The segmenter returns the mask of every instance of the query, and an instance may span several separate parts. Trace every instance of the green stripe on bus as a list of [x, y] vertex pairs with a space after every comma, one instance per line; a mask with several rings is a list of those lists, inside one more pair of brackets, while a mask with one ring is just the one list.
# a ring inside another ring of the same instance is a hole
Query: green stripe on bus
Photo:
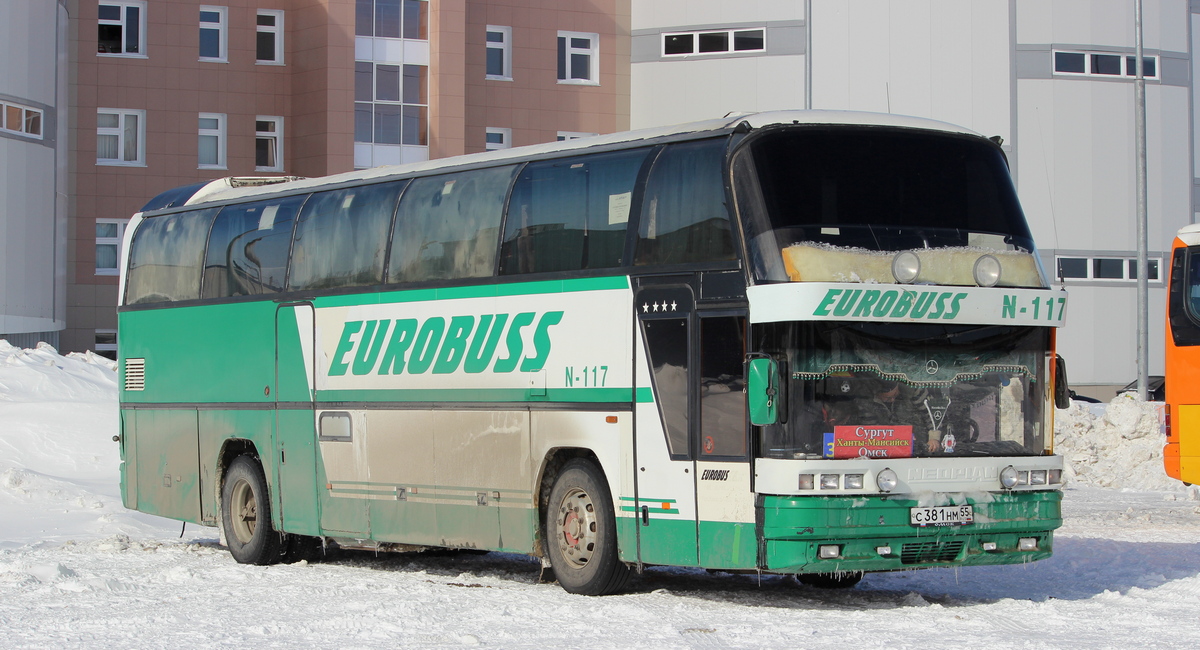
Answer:
[[[626, 403], [630, 401], [630, 388], [551, 388], [546, 390], [546, 395], [531, 396], [529, 389], [395, 389], [323, 390], [317, 391], [317, 401], [328, 402], [450, 402], [534, 403], [543, 402], [610, 403]], [[637, 389], [637, 401], [647, 403], [652, 401], [650, 389]]]
[[513, 296], [609, 290], [624, 290], [630, 287], [628, 276], [608, 276], [604, 277], [531, 282], [520, 282], [503, 284], [396, 291], [377, 293], [363, 293], [342, 295], [319, 298], [315, 301], [319, 307], [355, 306], [365, 304], [407, 303], [440, 300]]

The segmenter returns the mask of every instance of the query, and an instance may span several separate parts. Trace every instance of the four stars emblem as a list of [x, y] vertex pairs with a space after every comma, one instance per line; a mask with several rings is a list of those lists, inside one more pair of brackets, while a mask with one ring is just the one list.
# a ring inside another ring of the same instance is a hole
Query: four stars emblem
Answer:
[[652, 310], [655, 312], [677, 312], [678, 303], [673, 300], [669, 303], [665, 300], [660, 303], [659, 302], [649, 303], [643, 303], [643, 313], [648, 313]]

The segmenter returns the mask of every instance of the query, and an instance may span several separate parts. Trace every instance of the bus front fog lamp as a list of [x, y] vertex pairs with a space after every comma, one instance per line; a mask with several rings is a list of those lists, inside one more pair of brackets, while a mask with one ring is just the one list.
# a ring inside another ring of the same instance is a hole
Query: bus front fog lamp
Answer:
[[1003, 488], [1007, 489], [1011, 489], [1017, 485], [1018, 477], [1017, 472], [1014, 467], [1010, 465], [1001, 470], [999, 478]]
[[1017, 485], [1029, 485], [1029, 479], [1029, 471], [1018, 471], [1018, 476]]
[[886, 545], [884, 546], [879, 546], [875, 549], [878, 555], [884, 557], [892, 555], [892, 548]]
[[876, 484], [879, 490], [886, 493], [891, 492], [898, 486], [898, 477], [894, 471], [889, 468], [885, 468], [876, 475]]
[[921, 263], [917, 254], [911, 251], [901, 251], [894, 256], [892, 263], [892, 273], [897, 282], [904, 284], [908, 284], [914, 282], [920, 274]]
[[819, 545], [818, 554], [819, 559], [836, 559], [840, 557], [840, 547], [837, 545]]
[[1036, 551], [1038, 547], [1037, 538], [1028, 537], [1030, 538], [1020, 538], [1018, 542], [1018, 551]]
[[982, 542], [982, 549], [986, 552], [996, 551], [998, 547], [996, 542]]
[[1001, 265], [998, 259], [991, 255], [984, 255], [976, 260], [973, 270], [973, 275], [977, 285], [984, 287], [993, 287], [1000, 281], [1001, 273]]

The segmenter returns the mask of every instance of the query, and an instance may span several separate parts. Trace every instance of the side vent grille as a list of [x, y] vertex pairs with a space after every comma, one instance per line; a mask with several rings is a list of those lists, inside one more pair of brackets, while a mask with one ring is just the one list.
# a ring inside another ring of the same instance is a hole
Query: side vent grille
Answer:
[[902, 564], [919, 564], [941, 562], [954, 562], [962, 550], [964, 545], [963, 541], [951, 541], [949, 542], [931, 542], [903, 544], [901, 555]]
[[145, 358], [127, 358], [125, 361], [124, 391], [143, 391], [145, 387]]

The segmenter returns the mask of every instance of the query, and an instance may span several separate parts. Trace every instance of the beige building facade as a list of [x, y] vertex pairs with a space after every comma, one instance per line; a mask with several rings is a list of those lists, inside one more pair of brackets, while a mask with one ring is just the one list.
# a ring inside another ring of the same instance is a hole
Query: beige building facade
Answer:
[[172, 188], [228, 176], [320, 176], [361, 168], [402, 163], [623, 130], [629, 128], [629, 0], [213, 0], [218, 6], [189, 0], [67, 0], [70, 19], [71, 156], [67, 240], [66, 327], [59, 340], [62, 351], [93, 350], [115, 356], [118, 269], [125, 223], [153, 197]]

